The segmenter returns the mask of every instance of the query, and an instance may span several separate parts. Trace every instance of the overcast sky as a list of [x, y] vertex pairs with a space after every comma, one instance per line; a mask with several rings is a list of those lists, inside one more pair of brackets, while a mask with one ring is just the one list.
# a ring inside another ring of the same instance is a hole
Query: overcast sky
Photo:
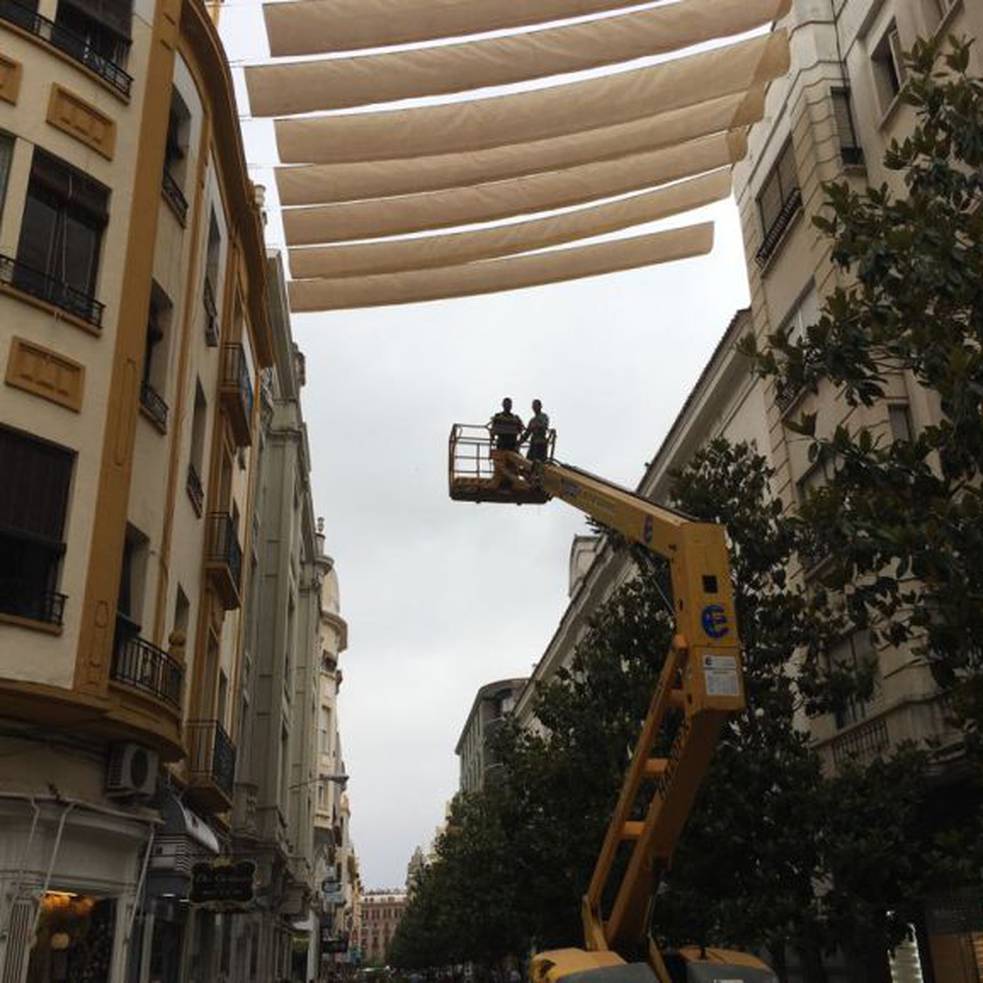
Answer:
[[[294, 336], [308, 359], [303, 404], [311, 443], [315, 508], [325, 518], [328, 552], [335, 558], [349, 638], [339, 710], [352, 807], [352, 827], [366, 887], [400, 886], [414, 847], [428, 842], [459, 782], [454, 748], [478, 686], [496, 679], [527, 675], [543, 653], [566, 606], [570, 538], [586, 529], [582, 515], [562, 503], [520, 507], [455, 503], [447, 496], [447, 441], [452, 422], [484, 423], [508, 394], [525, 420], [532, 397], [540, 397], [558, 432], [557, 457], [634, 487], [663, 438], [736, 309], [747, 303], [746, 274], [736, 207], [730, 201], [679, 219], [628, 231], [630, 235], [712, 217], [716, 222], [716, 246], [709, 258], [491, 296], [358, 311], [294, 316]], [[259, 5], [236, 0], [222, 12], [221, 27], [233, 64], [262, 60], [268, 53]], [[270, 187], [269, 244], [282, 244], [271, 169], [276, 154], [270, 122], [242, 120], [254, 180]], [[242, 113], [247, 113], [244, 87], [238, 77]]]

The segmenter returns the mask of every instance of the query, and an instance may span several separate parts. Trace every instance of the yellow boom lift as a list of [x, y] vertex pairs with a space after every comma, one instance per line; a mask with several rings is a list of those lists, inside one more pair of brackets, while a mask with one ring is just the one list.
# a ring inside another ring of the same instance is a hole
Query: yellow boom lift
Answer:
[[[543, 952], [532, 958], [531, 983], [653, 983], [653, 975], [661, 983], [778, 983], [774, 974], [755, 956], [729, 950], [693, 947], [662, 953], [649, 934], [652, 899], [669, 864], [726, 719], [745, 707], [741, 661], [724, 528], [716, 524], [697, 522], [587, 472], [553, 459], [555, 436], [551, 431], [548, 460], [535, 463], [512, 451], [494, 449], [488, 427], [457, 424], [450, 433], [449, 486], [451, 499], [470, 502], [542, 503], [559, 498], [669, 562], [675, 623], [674, 637], [640, 733], [582, 905], [585, 948]], [[682, 715], [667, 756], [653, 756], [653, 748], [668, 714], [677, 709]], [[655, 786], [642, 819], [633, 815], [642, 789]], [[613, 883], [619, 850], [629, 855], [617, 883]]]

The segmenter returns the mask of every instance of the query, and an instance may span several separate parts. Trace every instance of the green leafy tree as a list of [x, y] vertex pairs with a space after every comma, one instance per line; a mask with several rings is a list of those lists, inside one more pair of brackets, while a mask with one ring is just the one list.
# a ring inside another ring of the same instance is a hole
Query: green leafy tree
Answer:
[[983, 330], [983, 80], [969, 74], [971, 43], [952, 39], [945, 54], [938, 45], [918, 41], [909, 59], [909, 79], [901, 97], [915, 109], [918, 123], [909, 137], [889, 148], [884, 163], [904, 187], [897, 194], [886, 186], [855, 191], [846, 183], [827, 185], [828, 209], [813, 221], [833, 242], [832, 257], [845, 282], [828, 298], [819, 321], [797, 341], [780, 332], [769, 337], [767, 350], [758, 352], [752, 338], [743, 347], [784, 392], [835, 386], [849, 406], [883, 406], [894, 382], [904, 376], [939, 410], [937, 421], [912, 434], [876, 435], [870, 430], [838, 426], [833, 433], [817, 433], [815, 416], [805, 417], [791, 428], [811, 438], [810, 456], [836, 463], [832, 482], [804, 505], [803, 514], [818, 549], [833, 558], [824, 580], [856, 626], [871, 626], [883, 640], [909, 646], [930, 662], [938, 682], [947, 687], [964, 680], [964, 717], [975, 726], [983, 717], [980, 681], [983, 664]]

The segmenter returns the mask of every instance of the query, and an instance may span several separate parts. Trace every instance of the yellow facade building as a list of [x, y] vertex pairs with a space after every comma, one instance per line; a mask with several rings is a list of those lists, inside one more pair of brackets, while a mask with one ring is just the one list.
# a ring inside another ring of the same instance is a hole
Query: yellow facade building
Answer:
[[155, 978], [170, 979], [173, 970], [150, 962], [176, 958], [182, 977], [205, 978], [221, 963], [221, 917], [201, 910], [194, 929], [140, 943], [142, 890], [155, 873], [173, 874], [165, 894], [173, 905], [187, 904], [190, 863], [218, 855], [233, 797], [243, 628], [240, 607], [247, 590], [258, 372], [272, 362], [262, 227], [242, 148], [231, 78], [214, 25], [200, 0], [1, 0], [0, 5], [0, 560], [0, 978], [6, 983], [44, 983], [90, 967], [98, 978], [122, 980], [128, 949]]

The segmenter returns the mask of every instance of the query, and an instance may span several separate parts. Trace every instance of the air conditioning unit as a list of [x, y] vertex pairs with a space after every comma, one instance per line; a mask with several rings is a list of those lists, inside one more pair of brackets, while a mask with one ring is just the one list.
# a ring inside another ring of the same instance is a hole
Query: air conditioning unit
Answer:
[[106, 794], [111, 797], [138, 797], [149, 798], [155, 794], [158, 774], [158, 756], [156, 752], [134, 743], [115, 744], [111, 747], [106, 776]]

